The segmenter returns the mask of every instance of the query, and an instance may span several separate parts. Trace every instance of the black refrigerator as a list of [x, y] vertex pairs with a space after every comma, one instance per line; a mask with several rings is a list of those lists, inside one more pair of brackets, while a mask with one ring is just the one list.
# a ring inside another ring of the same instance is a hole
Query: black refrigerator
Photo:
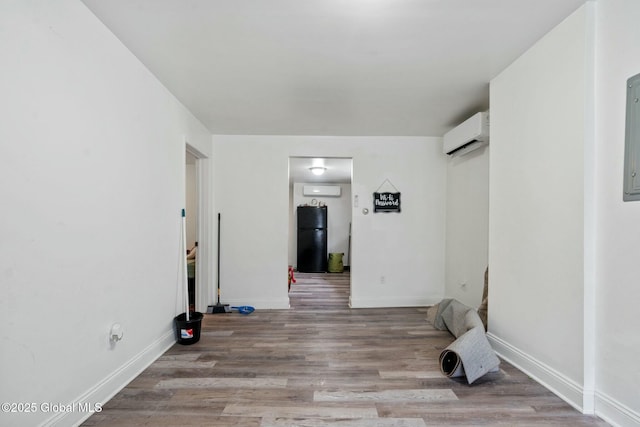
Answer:
[[299, 206], [297, 209], [297, 270], [300, 272], [327, 272], [327, 207]]

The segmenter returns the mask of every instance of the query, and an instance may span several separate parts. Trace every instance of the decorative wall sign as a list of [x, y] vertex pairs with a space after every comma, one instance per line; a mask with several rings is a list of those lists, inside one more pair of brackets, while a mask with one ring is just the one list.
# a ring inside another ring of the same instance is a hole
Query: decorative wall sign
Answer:
[[[389, 180], [385, 179], [383, 182], [373, 194], [373, 201], [374, 213], [381, 212], [401, 212], [401, 194]], [[393, 188], [394, 192], [380, 192], [380, 189], [383, 187], [386, 182]]]
[[401, 205], [400, 200], [401, 193], [399, 192], [394, 193], [390, 192], [386, 192], [382, 193], [374, 192], [374, 212], [401, 212]]

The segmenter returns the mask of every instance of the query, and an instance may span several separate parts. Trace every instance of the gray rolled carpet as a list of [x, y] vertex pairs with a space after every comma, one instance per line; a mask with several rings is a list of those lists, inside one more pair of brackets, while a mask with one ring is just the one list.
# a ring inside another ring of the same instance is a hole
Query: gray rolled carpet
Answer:
[[467, 382], [470, 384], [487, 373], [497, 371], [500, 363], [486, 337], [484, 325], [477, 312], [473, 309], [453, 299], [446, 299], [429, 309], [428, 317], [437, 329], [450, 331], [457, 339], [441, 352], [439, 359], [441, 372], [448, 377], [466, 376]]

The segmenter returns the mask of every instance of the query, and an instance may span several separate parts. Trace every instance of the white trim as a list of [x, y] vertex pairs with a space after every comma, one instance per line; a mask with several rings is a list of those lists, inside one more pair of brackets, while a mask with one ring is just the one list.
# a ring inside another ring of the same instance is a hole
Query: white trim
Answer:
[[596, 392], [595, 401], [596, 411], [596, 415], [604, 420], [614, 426], [640, 426], [640, 413], [634, 411], [630, 408], [601, 392]]
[[581, 385], [570, 379], [556, 370], [491, 333], [487, 333], [487, 337], [495, 352], [502, 358], [528, 375], [539, 383], [544, 386], [583, 414], [583, 399], [584, 391]]
[[[131, 359], [101, 381], [71, 402], [67, 404], [72, 405], [84, 404], [88, 403], [92, 406], [96, 404], [104, 405], [107, 402], [155, 361], [159, 357], [167, 351], [172, 346], [176, 343], [174, 328], [167, 332]], [[62, 425], [71, 425], [75, 426], [79, 425], [94, 414], [90, 412], [59, 412], [41, 424], [40, 427]]]
[[372, 308], [405, 307], [424, 307], [433, 305], [441, 301], [441, 298], [436, 300], [432, 298], [416, 297], [376, 298], [358, 298], [350, 297], [349, 302], [349, 306], [352, 308]]

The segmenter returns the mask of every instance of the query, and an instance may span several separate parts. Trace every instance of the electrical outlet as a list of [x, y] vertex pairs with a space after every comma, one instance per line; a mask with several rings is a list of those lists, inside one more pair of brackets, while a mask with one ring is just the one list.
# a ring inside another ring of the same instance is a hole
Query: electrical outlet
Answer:
[[380, 278], [380, 282], [381, 284], [385, 284], [386, 279], [384, 275], [381, 275]]

